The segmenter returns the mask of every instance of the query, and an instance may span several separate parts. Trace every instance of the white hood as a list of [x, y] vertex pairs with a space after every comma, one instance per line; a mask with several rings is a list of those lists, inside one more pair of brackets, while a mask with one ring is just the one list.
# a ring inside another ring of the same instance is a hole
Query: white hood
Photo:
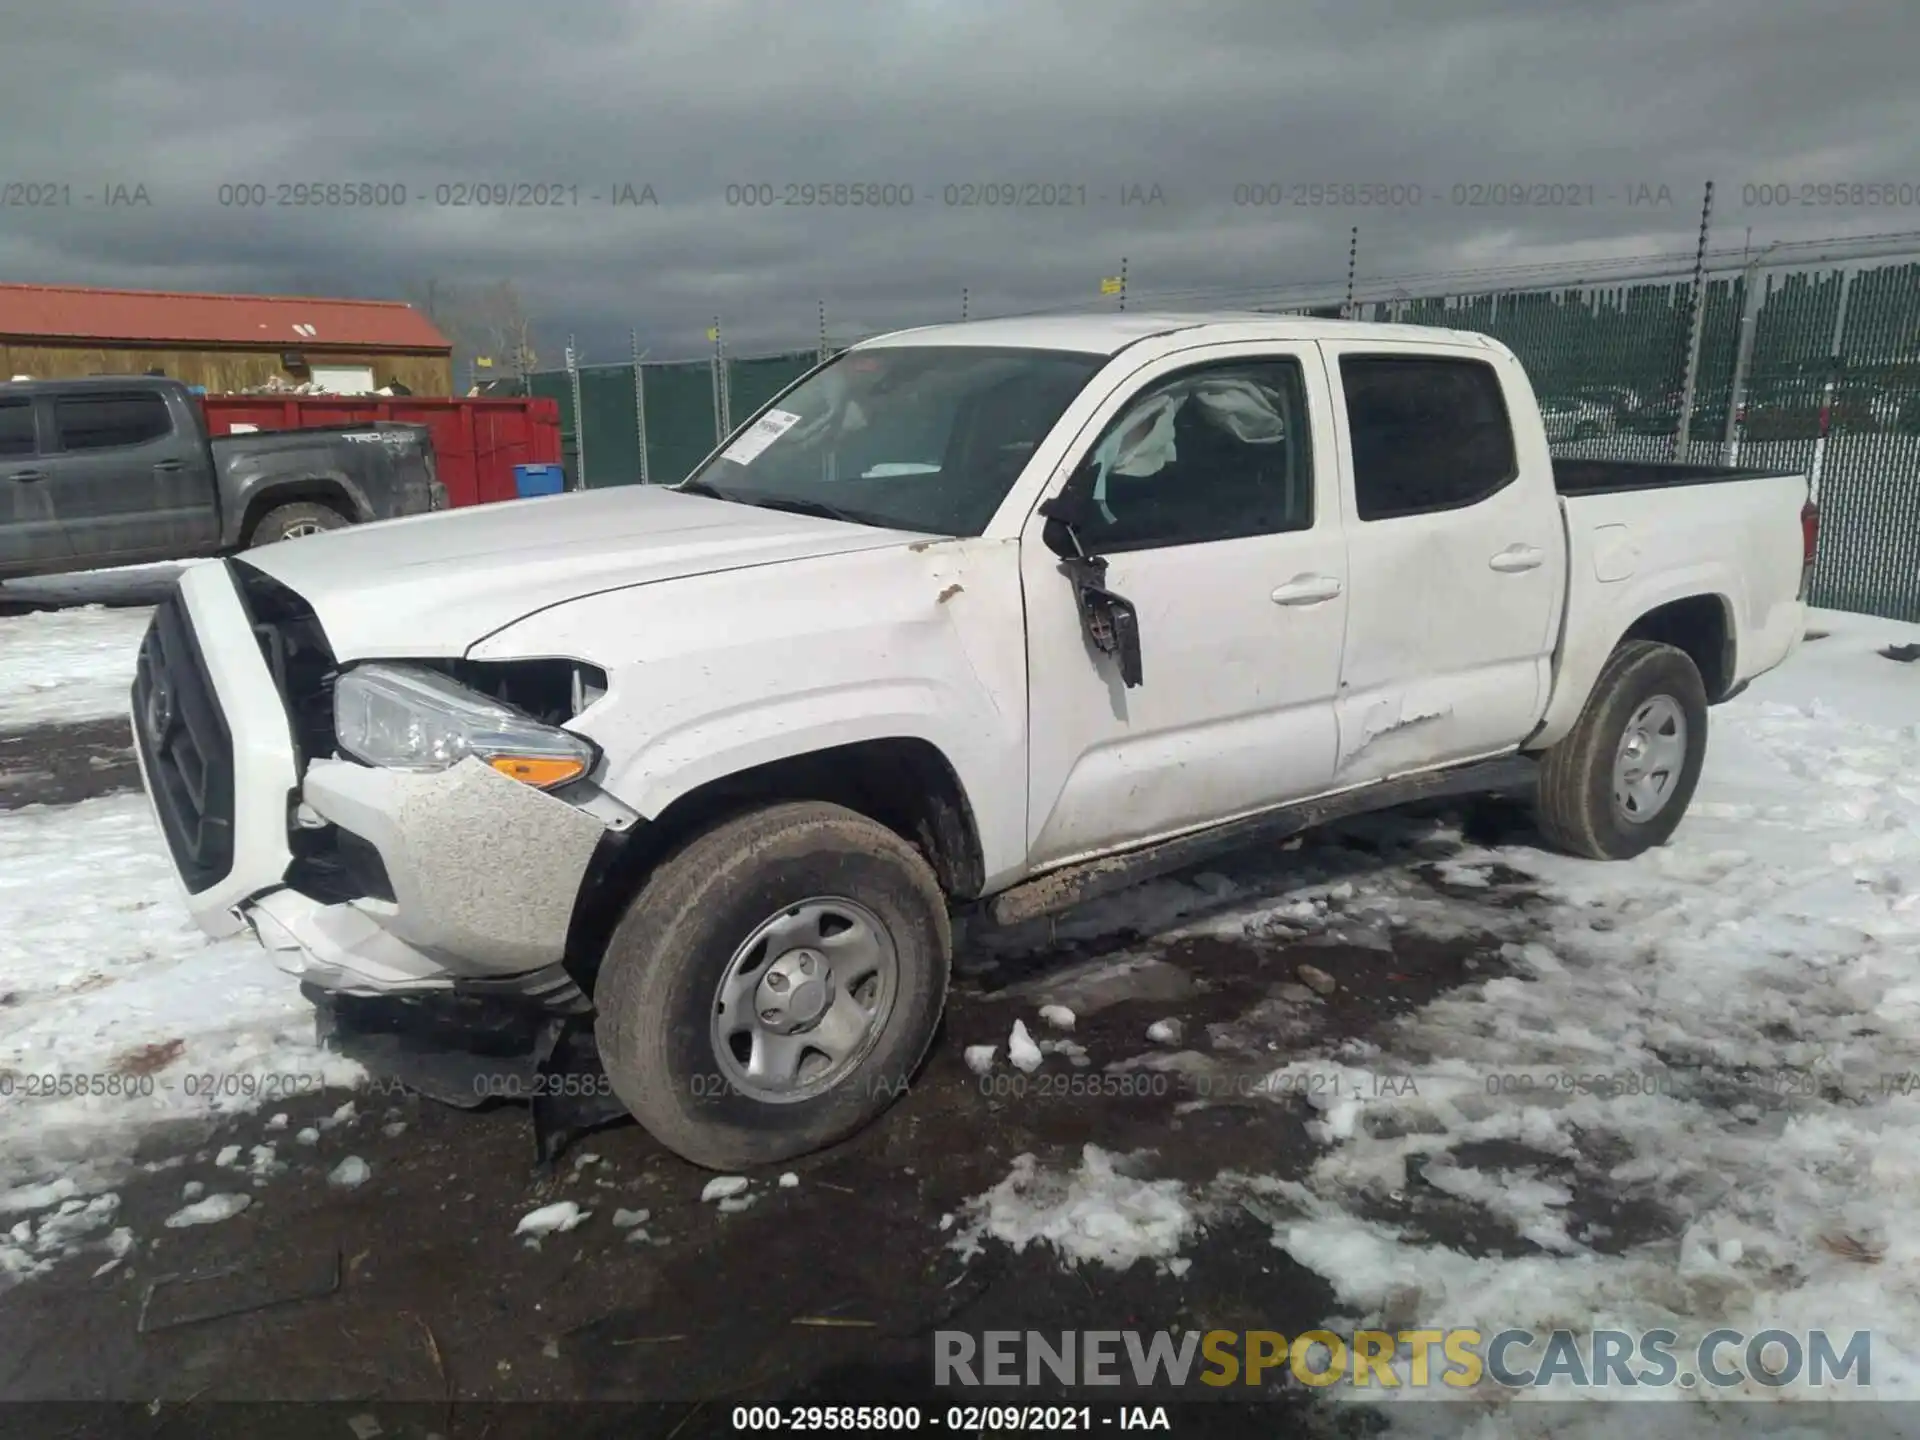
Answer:
[[909, 543], [921, 536], [635, 486], [484, 505], [343, 529], [251, 550], [240, 558], [293, 590], [313, 606], [337, 659], [456, 657], [496, 630], [543, 608], [604, 591], [727, 570]]

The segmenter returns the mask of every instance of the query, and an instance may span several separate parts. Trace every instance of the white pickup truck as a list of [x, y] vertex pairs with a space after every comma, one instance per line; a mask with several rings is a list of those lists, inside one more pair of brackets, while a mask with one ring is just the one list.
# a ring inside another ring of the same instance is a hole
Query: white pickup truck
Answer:
[[250, 928], [302, 981], [332, 1042], [428, 1092], [463, 1104], [502, 1094], [631, 1111], [663, 1144], [700, 1165], [733, 1167], [788, 1158], [845, 1138], [882, 1111], [926, 1055], [943, 1005], [956, 915], [1013, 923], [1327, 818], [1439, 794], [1527, 785], [1548, 842], [1592, 859], [1625, 859], [1671, 836], [1701, 772], [1709, 707], [1784, 659], [1800, 641], [1817, 514], [1802, 475], [1554, 460], [1528, 379], [1510, 350], [1474, 333], [1272, 317], [1118, 315], [948, 325], [887, 335], [835, 357], [776, 398], [678, 487], [602, 490], [365, 525], [190, 568], [145, 640], [131, 702], [142, 774], [199, 923], [215, 935]]

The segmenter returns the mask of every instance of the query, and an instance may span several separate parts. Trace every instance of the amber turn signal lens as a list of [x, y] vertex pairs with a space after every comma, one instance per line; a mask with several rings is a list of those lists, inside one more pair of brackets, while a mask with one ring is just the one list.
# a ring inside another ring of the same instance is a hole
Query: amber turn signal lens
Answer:
[[541, 789], [549, 789], [578, 777], [586, 771], [585, 763], [573, 758], [539, 757], [500, 755], [489, 758], [488, 763], [502, 774]]

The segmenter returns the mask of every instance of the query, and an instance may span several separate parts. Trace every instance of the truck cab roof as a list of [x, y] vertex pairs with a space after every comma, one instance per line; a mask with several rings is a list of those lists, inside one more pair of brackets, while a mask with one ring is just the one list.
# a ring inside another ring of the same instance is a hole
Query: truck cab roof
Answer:
[[912, 346], [973, 346], [1047, 350], [1112, 355], [1140, 341], [1184, 332], [1196, 344], [1210, 340], [1325, 341], [1380, 340], [1465, 343], [1493, 349], [1493, 342], [1478, 333], [1422, 326], [1313, 318], [1248, 311], [1174, 313], [1121, 313], [1019, 317], [924, 326], [878, 336], [851, 347], [858, 350]]
[[0, 382], [0, 397], [40, 394], [55, 392], [66, 394], [84, 394], [92, 392], [110, 392], [123, 393], [131, 389], [148, 389], [156, 392], [171, 389], [186, 393], [193, 389], [185, 382], [175, 378], [138, 374], [62, 378], [50, 378]]

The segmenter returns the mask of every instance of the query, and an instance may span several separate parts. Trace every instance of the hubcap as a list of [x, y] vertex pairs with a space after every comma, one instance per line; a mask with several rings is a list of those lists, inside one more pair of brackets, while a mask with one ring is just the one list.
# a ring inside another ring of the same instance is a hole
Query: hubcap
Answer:
[[1612, 778], [1612, 797], [1615, 814], [1626, 823], [1641, 824], [1651, 820], [1665, 809], [1685, 764], [1687, 745], [1687, 725], [1684, 711], [1674, 698], [1659, 694], [1640, 705], [1627, 723], [1617, 749]]
[[815, 897], [783, 910], [758, 925], [731, 958], [715, 993], [710, 1034], [716, 1060], [727, 1081], [739, 1092], [768, 1103], [791, 1103], [821, 1095], [847, 1079], [869, 1054], [889, 1019], [898, 987], [898, 957], [892, 936], [868, 908], [841, 897]]
[[316, 523], [310, 521], [295, 524], [286, 528], [284, 532], [284, 538], [299, 538], [322, 533], [323, 527]]

